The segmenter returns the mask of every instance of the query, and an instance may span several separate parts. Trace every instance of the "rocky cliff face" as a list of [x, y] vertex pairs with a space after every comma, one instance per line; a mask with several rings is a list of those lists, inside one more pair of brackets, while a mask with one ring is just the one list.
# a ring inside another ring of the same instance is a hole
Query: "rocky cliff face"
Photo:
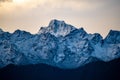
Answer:
[[76, 68], [80, 66], [82, 66], [88, 63], [93, 62], [97, 60], [101, 60], [106, 62], [109, 61], [113, 60], [117, 58], [120, 58], [120, 31], [117, 31], [111, 30], [105, 39], [103, 39], [101, 35], [97, 33], [93, 34], [89, 34], [82, 28], [78, 29], [71, 25], [65, 23], [64, 21], [52, 20], [48, 26], [49, 27], [43, 27], [39, 30], [38, 34], [33, 35], [28, 32], [19, 30], [17, 30], [13, 33], [5, 32], [1, 29], [0, 30], [0, 67], [3, 67], [9, 64], [22, 65], [32, 64], [36, 64], [43, 63], [62, 68]]

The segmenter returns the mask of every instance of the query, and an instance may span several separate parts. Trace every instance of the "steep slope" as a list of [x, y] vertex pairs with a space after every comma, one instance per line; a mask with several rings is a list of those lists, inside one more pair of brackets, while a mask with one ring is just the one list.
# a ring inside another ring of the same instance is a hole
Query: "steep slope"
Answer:
[[54, 61], [57, 63], [59, 63], [62, 67], [63, 65], [65, 69], [65, 67], [67, 68], [71, 68], [78, 67], [85, 64], [93, 61], [93, 57], [92, 59], [91, 55], [94, 50], [92, 46], [86, 36], [88, 35], [84, 30], [83, 28], [79, 28], [81, 29], [77, 29], [73, 31], [69, 34], [64, 37], [63, 39], [64, 40], [60, 42], [59, 45], [58, 52], [55, 57]]

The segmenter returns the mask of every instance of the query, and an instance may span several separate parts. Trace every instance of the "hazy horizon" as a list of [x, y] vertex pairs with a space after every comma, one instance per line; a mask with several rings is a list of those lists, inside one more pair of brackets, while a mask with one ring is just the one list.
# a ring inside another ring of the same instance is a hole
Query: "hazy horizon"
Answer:
[[54, 19], [63, 20], [67, 23], [72, 25], [78, 28], [82, 27], [89, 33], [100, 33], [104, 38], [112, 28], [112, 30], [120, 30], [120, 8], [120, 0], [0, 0], [0, 28], [1, 28], [5, 31], [13, 32], [18, 29], [27, 31], [33, 34], [38, 32], [40, 28], [41, 27], [46, 26], [49, 24], [50, 20]]

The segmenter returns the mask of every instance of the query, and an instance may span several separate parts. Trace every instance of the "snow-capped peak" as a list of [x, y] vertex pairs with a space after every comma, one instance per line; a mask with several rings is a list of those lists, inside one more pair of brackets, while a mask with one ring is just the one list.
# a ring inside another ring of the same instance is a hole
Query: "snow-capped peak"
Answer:
[[[54, 19], [50, 21], [50, 23], [49, 23], [49, 27], [53, 27], [54, 26], [54, 27], [59, 27], [60, 25], [63, 25], [66, 24], [64, 21], [59, 21], [59, 20]], [[55, 26], [54, 25], [55, 25]], [[58, 26], [57, 25], [58, 25]]]
[[38, 34], [45, 33], [50, 33], [55, 36], [58, 37], [62, 36], [66, 36], [68, 34], [72, 31], [76, 29], [74, 26], [67, 24], [63, 21], [61, 21], [54, 19], [55, 20], [51, 20], [48, 26], [49, 27], [43, 27], [39, 30]]
[[120, 43], [120, 31], [112, 30], [110, 30], [110, 31], [105, 39], [105, 40], [107, 43], [116, 44]]

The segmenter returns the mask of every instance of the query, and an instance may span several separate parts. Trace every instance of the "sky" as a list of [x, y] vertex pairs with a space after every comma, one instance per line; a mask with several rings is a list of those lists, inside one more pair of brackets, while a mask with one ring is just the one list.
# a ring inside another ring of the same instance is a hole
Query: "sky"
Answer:
[[32, 33], [33, 34], [37, 33], [41, 27], [47, 26], [52, 19], [64, 20], [65, 22], [74, 26], [78, 28], [82, 27], [89, 33], [99, 33], [104, 37], [108, 34], [109, 30], [120, 30], [120, 0], [0, 0], [0, 28], [1, 28], [5, 31], [13, 32], [17, 29], [24, 30]]

